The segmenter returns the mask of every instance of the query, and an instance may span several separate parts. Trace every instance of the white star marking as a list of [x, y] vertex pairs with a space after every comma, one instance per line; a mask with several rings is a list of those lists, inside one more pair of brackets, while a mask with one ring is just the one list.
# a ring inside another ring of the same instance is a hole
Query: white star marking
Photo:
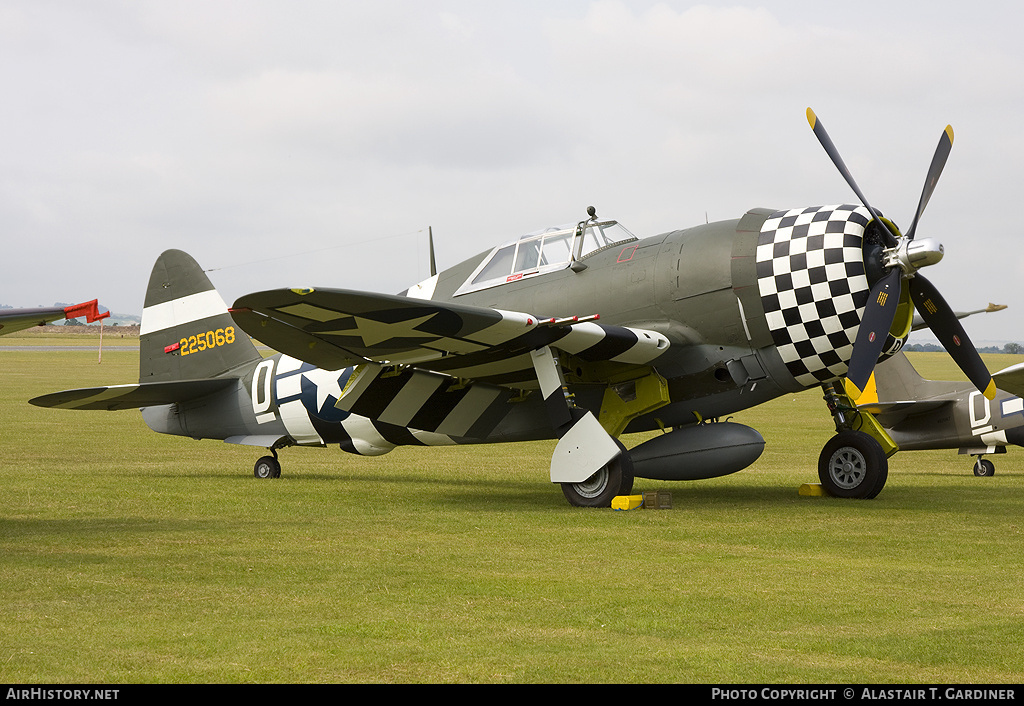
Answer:
[[387, 323], [356, 316], [352, 317], [356, 324], [354, 329], [317, 332], [321, 334], [349, 336], [357, 336], [361, 338], [365, 347], [370, 348], [382, 342], [395, 338], [439, 338], [436, 334], [418, 331], [415, 327], [433, 318], [437, 313], [433, 313], [425, 316], [392, 323]]
[[317, 411], [322, 411], [326, 402], [328, 397], [332, 396], [336, 399], [341, 399], [341, 394], [340, 379], [341, 371], [330, 371], [318, 368], [302, 373], [304, 377], [315, 385], [317, 402], [316, 407]]

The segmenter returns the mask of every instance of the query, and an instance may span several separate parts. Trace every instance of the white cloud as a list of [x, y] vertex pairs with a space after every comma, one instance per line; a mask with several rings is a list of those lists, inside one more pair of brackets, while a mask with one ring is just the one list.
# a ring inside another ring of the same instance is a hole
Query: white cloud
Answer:
[[[52, 262], [46, 273], [5, 275], [0, 301], [13, 304], [98, 296], [115, 308], [138, 308], [151, 262], [165, 247], [185, 247], [209, 267], [267, 259], [267, 253], [319, 252], [347, 241], [360, 244], [332, 256], [283, 257], [278, 264], [224, 269], [213, 278], [234, 296], [263, 286], [339, 285], [398, 291], [422, 274], [421, 232], [433, 224], [442, 266], [524, 230], [574, 219], [591, 203], [643, 236], [712, 219], [734, 218], [752, 206], [786, 207], [855, 199], [812, 136], [803, 109], [814, 106], [871, 201], [902, 223], [909, 221], [934, 144], [947, 121], [957, 130], [952, 157], [921, 227], [945, 241], [948, 256], [930, 276], [953, 301], [1012, 299], [1020, 273], [1012, 211], [1019, 185], [1022, 51], [1015, 30], [1024, 16], [1016, 4], [983, 2], [967, 7], [939, 3], [927, 14], [872, 0], [848, 6], [790, 1], [711, 3], [598, 1], [490, 3], [464, 2], [243, 2], [5, 3], [0, 11], [0, 127], [6, 139], [0, 158], [0, 221], [17, 261]], [[98, 278], [52, 254], [60, 248], [76, 254], [85, 242], [117, 255], [119, 276]], [[1024, 318], [1007, 313], [993, 332], [1012, 320], [1024, 339]], [[977, 272], [986, 272], [984, 293], [976, 286]]]

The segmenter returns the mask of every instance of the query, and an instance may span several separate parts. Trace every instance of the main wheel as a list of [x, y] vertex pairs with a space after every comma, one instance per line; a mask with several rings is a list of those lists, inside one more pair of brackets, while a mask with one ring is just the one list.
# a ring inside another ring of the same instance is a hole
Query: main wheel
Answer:
[[561, 483], [562, 492], [571, 505], [582, 507], [609, 507], [613, 498], [619, 495], [628, 495], [632, 490], [634, 479], [632, 462], [628, 452], [622, 444], [616, 441], [620, 448], [620, 454], [585, 481], [578, 483]]
[[883, 488], [887, 479], [888, 465], [885, 455], [877, 441], [865, 433], [856, 431], [844, 431], [837, 434], [825, 444], [819, 458], [818, 471], [821, 484], [829, 494], [836, 497], [866, 499], [875, 498]]
[[983, 459], [979, 457], [976, 462], [973, 468], [974, 475], [980, 477], [986, 477], [993, 476], [995, 472], [994, 463], [987, 459]]
[[262, 479], [279, 478], [281, 474], [281, 466], [277, 459], [272, 456], [263, 456], [254, 464], [254, 477]]

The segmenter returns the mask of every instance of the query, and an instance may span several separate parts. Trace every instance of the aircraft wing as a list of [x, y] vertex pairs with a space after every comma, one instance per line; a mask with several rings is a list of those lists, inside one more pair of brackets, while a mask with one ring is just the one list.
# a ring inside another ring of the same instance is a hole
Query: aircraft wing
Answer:
[[1024, 363], [1019, 363], [993, 374], [993, 378], [998, 388], [1010, 393], [1019, 397], [1024, 397]]
[[893, 426], [909, 416], [927, 413], [942, 407], [956, 404], [957, 399], [935, 399], [931, 400], [911, 400], [881, 403], [877, 402], [858, 405], [857, 410], [871, 413], [885, 426]]
[[[1008, 305], [998, 305], [990, 302], [987, 307], [983, 309], [965, 312], [959, 311], [954, 312], [955, 318], [962, 319], [980, 313], [990, 313], [1006, 309]], [[922, 316], [918, 313], [915, 313], [912, 323], [912, 331], [917, 331], [929, 327]]]
[[207, 379], [134, 384], [66, 390], [34, 398], [28, 401], [35, 406], [69, 409], [113, 411], [184, 402], [210, 394], [238, 383], [235, 378]]
[[546, 320], [525, 313], [348, 290], [324, 289], [283, 289], [247, 294], [236, 301], [230, 312], [237, 324], [254, 338], [276, 350], [329, 371], [370, 362], [409, 366], [508, 387], [537, 385], [530, 351], [549, 345], [588, 361], [610, 361], [626, 366], [647, 364], [669, 348], [668, 338], [656, 332], [574, 319]]
[[3, 335], [37, 326], [41, 326], [51, 322], [63, 319], [71, 319], [85, 316], [89, 323], [110, 316], [109, 312], [99, 313], [97, 299], [92, 301], [65, 307], [46, 307], [22, 309], [10, 309], [0, 310], [0, 335]]

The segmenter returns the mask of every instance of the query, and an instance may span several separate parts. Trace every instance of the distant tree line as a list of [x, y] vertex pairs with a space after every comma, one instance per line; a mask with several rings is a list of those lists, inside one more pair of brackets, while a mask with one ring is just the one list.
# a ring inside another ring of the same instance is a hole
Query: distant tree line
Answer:
[[[993, 346], [981, 347], [977, 349], [979, 353], [995, 353], [1018, 354], [1024, 353], [1024, 345], [1014, 342], [1006, 343], [1003, 347]], [[945, 349], [935, 344], [912, 344], [904, 347], [903, 350], [913, 352], [941, 352]]]

